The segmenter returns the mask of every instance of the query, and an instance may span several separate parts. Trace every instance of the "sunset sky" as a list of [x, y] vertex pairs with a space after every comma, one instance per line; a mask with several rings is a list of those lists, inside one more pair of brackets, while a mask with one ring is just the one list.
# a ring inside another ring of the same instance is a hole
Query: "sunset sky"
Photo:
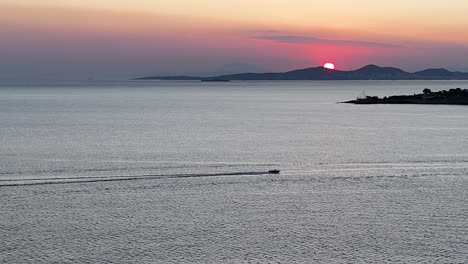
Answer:
[[328, 61], [335, 62], [337, 69], [350, 70], [369, 64], [398, 67], [410, 71], [436, 67], [442, 67], [452, 70], [468, 71], [468, 0], [410, 0], [377, 1], [373, 0], [332, 0], [322, 1], [300, 0], [238, 0], [234, 1], [204, 0], [84, 0], [80, 1], [58, 0], [0, 0], [0, 80], [35, 79], [61, 79], [80, 80], [92, 75], [97, 79], [121, 79], [150, 75], [173, 75], [177, 74], [208, 75], [249, 71], [282, 71], [321, 65]]

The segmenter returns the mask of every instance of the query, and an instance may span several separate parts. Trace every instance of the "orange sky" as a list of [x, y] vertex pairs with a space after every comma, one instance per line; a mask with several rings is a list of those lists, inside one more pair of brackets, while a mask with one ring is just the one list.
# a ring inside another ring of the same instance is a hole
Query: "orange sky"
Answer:
[[[326, 61], [334, 61], [339, 69], [349, 69], [373, 63], [415, 70], [431, 67], [445, 67], [456, 70], [468, 70], [468, 20], [465, 13], [468, 8], [468, 1], [453, 0], [424, 2], [419, 0], [407, 1], [396, 0], [383, 2], [366, 0], [346, 1], [335, 0], [319, 1], [291, 0], [287, 1], [271, 0], [252, 0], [224, 1], [202, 0], [156, 1], [145, 0], [135, 1], [122, 0], [118, 1], [102, 0], [72, 2], [60, 0], [37, 1], [25, 0], [0, 0], [0, 48], [2, 79], [22, 74], [74, 77], [78, 75], [96, 74], [108, 77], [142, 75], [153, 73], [170, 74], [214, 73], [232, 70], [284, 70], [319, 65]], [[41, 73], [34, 73], [37, 64], [41, 64]]]

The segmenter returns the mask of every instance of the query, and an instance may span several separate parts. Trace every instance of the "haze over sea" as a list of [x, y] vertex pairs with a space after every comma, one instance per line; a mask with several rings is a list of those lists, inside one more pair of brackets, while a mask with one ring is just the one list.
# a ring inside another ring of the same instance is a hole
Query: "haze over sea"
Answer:
[[[425, 87], [434, 91], [455, 88], [468, 89], [468, 81], [418, 81], [240, 82], [218, 83], [156, 81], [152, 82], [85, 82], [79, 83], [1, 84], [0, 92], [0, 263], [466, 263], [468, 253], [468, 107], [449, 105], [353, 105], [335, 103], [355, 98], [363, 93], [379, 96], [420, 93]], [[278, 176], [264, 173], [273, 167], [282, 170]]]

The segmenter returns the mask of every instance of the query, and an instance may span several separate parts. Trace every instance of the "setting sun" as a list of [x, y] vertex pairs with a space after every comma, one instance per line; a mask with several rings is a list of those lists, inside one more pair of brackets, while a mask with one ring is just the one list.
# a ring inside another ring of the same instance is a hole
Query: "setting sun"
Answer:
[[334, 70], [335, 69], [335, 65], [332, 63], [328, 63], [330, 62], [326, 63], [322, 66], [327, 69]]

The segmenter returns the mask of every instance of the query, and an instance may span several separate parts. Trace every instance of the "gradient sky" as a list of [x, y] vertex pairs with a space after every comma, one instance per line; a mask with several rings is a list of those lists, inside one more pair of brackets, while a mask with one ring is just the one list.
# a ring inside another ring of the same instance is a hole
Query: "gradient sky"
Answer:
[[234, 1], [204, 0], [84, 0], [80, 1], [58, 0], [0, 0], [0, 80], [74, 79], [81, 80], [93, 75], [97, 79], [121, 79], [150, 75], [197, 74], [205, 75], [251, 71], [281, 71], [320, 65], [328, 61], [334, 62], [338, 69], [349, 70], [373, 63], [383, 66], [395, 66], [411, 71], [434, 67], [442, 67], [452, 70], [468, 71], [468, 0], [410, 0], [377, 1], [373, 0], [332, 0], [322, 1], [300, 0], [238, 0]]

